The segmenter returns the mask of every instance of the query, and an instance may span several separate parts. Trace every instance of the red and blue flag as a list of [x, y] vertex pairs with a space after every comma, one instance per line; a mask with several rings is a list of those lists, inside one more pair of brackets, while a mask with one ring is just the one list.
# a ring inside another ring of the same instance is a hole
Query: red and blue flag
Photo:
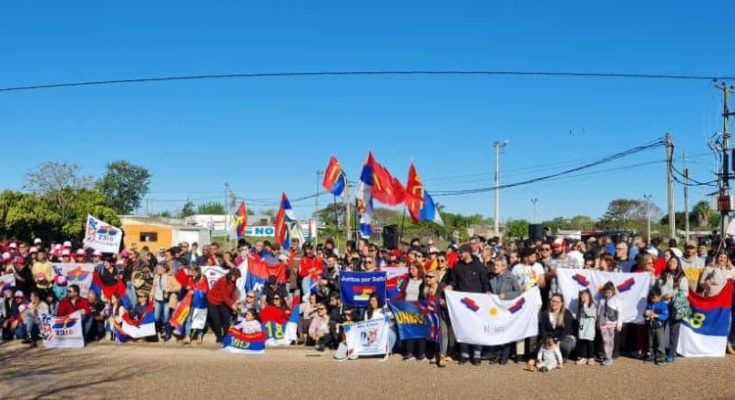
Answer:
[[346, 186], [346, 177], [342, 167], [336, 157], [331, 156], [329, 163], [325, 171], [323, 182], [323, 188], [335, 196], [341, 196]]

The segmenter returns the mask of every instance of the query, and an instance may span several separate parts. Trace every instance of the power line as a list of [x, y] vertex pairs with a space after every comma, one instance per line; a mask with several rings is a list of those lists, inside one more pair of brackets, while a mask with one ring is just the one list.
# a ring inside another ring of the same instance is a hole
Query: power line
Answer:
[[595, 78], [634, 79], [681, 80], [735, 80], [735, 76], [676, 75], [670, 74], [640, 73], [611, 73], [577, 72], [525, 71], [440, 70], [385, 70], [381, 71], [327, 71], [305, 72], [275, 72], [253, 73], [211, 74], [135, 78], [86, 81], [28, 85], [0, 88], [0, 92], [5, 92], [29, 90], [37, 90], [89, 86], [164, 82], [224, 79], [284, 78], [291, 77], [330, 77], [353, 76], [435, 76], [439, 75], [448, 76], [526, 76], [549, 77]]
[[440, 191], [432, 194], [436, 196], [452, 196], [481, 193], [495, 190], [497, 188], [502, 189], [525, 185], [547, 180], [576, 172], [619, 159], [640, 152], [664, 145], [665, 143], [663, 139], [658, 139], [651, 143], [635, 147], [603, 158], [596, 161], [584, 164], [580, 166], [555, 173], [518, 182], [490, 187], [486, 187], [470, 189], [447, 191]]

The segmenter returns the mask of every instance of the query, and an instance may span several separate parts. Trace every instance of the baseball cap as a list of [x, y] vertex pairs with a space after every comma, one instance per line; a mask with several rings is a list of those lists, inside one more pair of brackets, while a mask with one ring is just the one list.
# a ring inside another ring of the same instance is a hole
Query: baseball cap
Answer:
[[31, 253], [38, 253], [38, 248], [36, 246], [32, 246], [29, 251]]
[[126, 250], [122, 250], [120, 253], [120, 257], [122, 258], [126, 258], [130, 257], [130, 253]]
[[459, 251], [460, 253], [467, 252], [472, 253], [472, 249], [470, 245], [468, 244], [463, 244], [459, 247]]
[[64, 256], [70, 256], [70, 253], [71, 255], [70, 249], [66, 248], [62, 251], [61, 255]]
[[3, 261], [7, 261], [11, 260], [11, 254], [9, 252], [6, 252], [2, 253], [2, 259]]
[[62, 248], [63, 247], [64, 248], [71, 248], [72, 246], [71, 242], [69, 241], [65, 241], [64, 240]]
[[58, 275], [55, 279], [55, 284], [61, 286], [63, 286], [67, 284], [67, 279], [66, 277], [62, 275]]
[[97, 256], [101, 257], [102, 256], [102, 252], [98, 250], [96, 250], [93, 252], [93, 256]]
[[24, 294], [21, 290], [17, 290], [14, 295], [15, 298], [24, 298]]
[[39, 238], [35, 238], [33, 243], [35, 244], [33, 245], [37, 245], [42, 244], [42, 240]]
[[9, 248], [14, 249], [18, 248], [17, 247], [17, 243], [16, 242], [12, 242], [9, 244]]
[[76, 255], [81, 256], [87, 255], [86, 254], [86, 253], [84, 249], [79, 249], [76, 251]]
[[21, 256], [16, 256], [13, 260], [13, 264], [18, 265], [24, 265], [25, 263], [25, 259]]
[[551, 246], [556, 248], [560, 247], [564, 247], [566, 246], [566, 242], [565, 240], [561, 238], [557, 238], [552, 242]]

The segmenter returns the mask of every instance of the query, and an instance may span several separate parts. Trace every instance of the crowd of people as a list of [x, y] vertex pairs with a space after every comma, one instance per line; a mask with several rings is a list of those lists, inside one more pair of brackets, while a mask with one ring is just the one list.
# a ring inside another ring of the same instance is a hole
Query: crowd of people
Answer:
[[[133, 318], [140, 318], [153, 304], [157, 335], [147, 339], [201, 344], [205, 334], [212, 332], [219, 344], [232, 326], [246, 333], [259, 332], [262, 317], [285, 319], [293, 312], [300, 312], [297, 345], [313, 346], [319, 351], [334, 349], [336, 358], [346, 358], [344, 326], [360, 320], [382, 319], [391, 312], [379, 295], [372, 294], [365, 309], [345, 307], [341, 300], [339, 280], [341, 271], [378, 271], [386, 267], [407, 267], [408, 275], [400, 284], [397, 300], [433, 302], [440, 311], [442, 338], [439, 344], [420, 339], [402, 340], [394, 327], [389, 331], [391, 351], [402, 354], [405, 361], [431, 359], [439, 368], [454, 360], [461, 364], [524, 362], [540, 372], [561, 368], [570, 360], [579, 365], [601, 364], [609, 367], [618, 356], [635, 357], [658, 364], [676, 361], [676, 340], [680, 324], [690, 313], [687, 297], [690, 289], [706, 296], [716, 296], [735, 275], [729, 246], [713, 243], [685, 244], [682, 251], [673, 239], [663, 251], [659, 241], [623, 235], [574, 240], [556, 237], [502, 243], [499, 238], [472, 237], [467, 243], [453, 243], [441, 250], [433, 242], [414, 239], [395, 249], [382, 248], [364, 239], [349, 241], [340, 249], [331, 237], [316, 245], [294, 243], [288, 251], [266, 240], [251, 244], [241, 239], [234, 251], [225, 251], [216, 242], [199, 249], [197, 244], [181, 243], [156, 255], [149, 248], [122, 250], [118, 255], [104, 254], [87, 249], [73, 250], [71, 242], [47, 246], [38, 238], [31, 244], [10, 239], [2, 242], [2, 274], [14, 274], [15, 287], [5, 287], [0, 312], [3, 341], [18, 339], [33, 346], [39, 338], [40, 314], [65, 316], [79, 310], [83, 316], [86, 342], [112, 338], [113, 327], [126, 311]], [[509, 301], [538, 286], [543, 304], [539, 310], [538, 337], [491, 347], [456, 342], [444, 294], [452, 290], [476, 293], [491, 293]], [[555, 275], [559, 268], [652, 274], [644, 325], [622, 323], [615, 285], [609, 283], [600, 289], [601, 296], [594, 298], [588, 290], [580, 292], [578, 309], [567, 309]], [[286, 284], [271, 276], [260, 291], [242, 292], [240, 264], [249, 255], [286, 264]], [[93, 263], [103, 286], [125, 288], [100, 295], [91, 290], [86, 298], [80, 296], [80, 288], [54, 272], [53, 263]], [[192, 329], [189, 314], [182, 330], [174, 331], [169, 321], [178, 301], [193, 289], [207, 293], [207, 323], [205, 329]], [[210, 287], [201, 271], [204, 266], [219, 266], [228, 271]], [[292, 308], [297, 296], [301, 305]], [[730, 345], [727, 353], [735, 354]]]

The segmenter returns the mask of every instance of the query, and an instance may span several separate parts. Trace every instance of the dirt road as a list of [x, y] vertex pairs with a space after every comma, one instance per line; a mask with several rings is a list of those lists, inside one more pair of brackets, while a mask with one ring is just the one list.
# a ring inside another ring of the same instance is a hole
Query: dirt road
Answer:
[[522, 365], [452, 365], [442, 370], [427, 362], [403, 362], [396, 355], [384, 362], [374, 359], [340, 362], [333, 361], [330, 353], [321, 354], [309, 349], [268, 349], [264, 356], [248, 356], [217, 351], [213, 345], [183, 347], [175, 344], [129, 344], [97, 343], [80, 350], [61, 350], [31, 349], [16, 342], [0, 346], [0, 399], [70, 398], [81, 399], [238, 399], [247, 398], [310, 399], [323, 398], [418, 399], [441, 398], [477, 399], [488, 398], [539, 398], [556, 399], [571, 398], [600, 399], [611, 398], [642, 399], [662, 398], [735, 399], [735, 357], [713, 360], [679, 358], [675, 364], [656, 366], [632, 360], [618, 360], [613, 367], [566, 365], [564, 369], [545, 374], [526, 372]]

